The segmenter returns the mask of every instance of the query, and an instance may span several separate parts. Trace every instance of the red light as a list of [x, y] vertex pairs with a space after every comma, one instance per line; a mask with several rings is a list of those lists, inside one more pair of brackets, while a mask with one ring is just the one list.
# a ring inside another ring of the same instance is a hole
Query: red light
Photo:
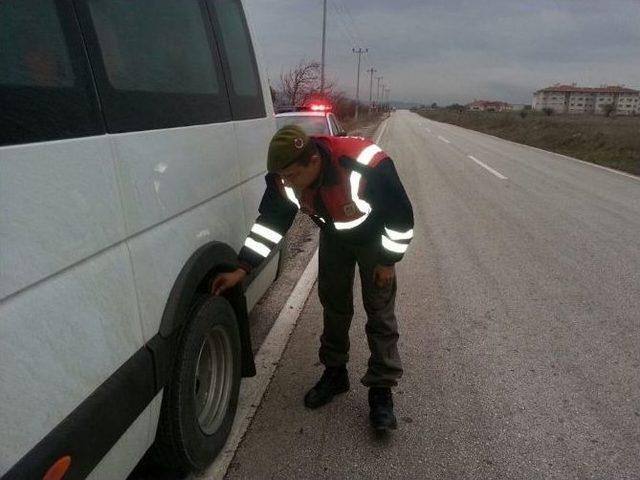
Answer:
[[328, 111], [332, 110], [330, 105], [322, 104], [312, 104], [308, 107], [311, 111], [320, 112]]

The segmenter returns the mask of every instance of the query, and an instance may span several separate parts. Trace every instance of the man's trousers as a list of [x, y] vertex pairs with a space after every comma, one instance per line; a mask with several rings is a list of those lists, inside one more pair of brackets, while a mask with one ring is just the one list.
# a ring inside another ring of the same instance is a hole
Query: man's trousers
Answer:
[[364, 385], [370, 387], [386, 387], [395, 386], [402, 373], [402, 367], [397, 346], [399, 334], [394, 310], [397, 284], [395, 278], [390, 286], [379, 289], [374, 282], [374, 271], [381, 246], [375, 242], [364, 246], [346, 244], [328, 233], [320, 232], [318, 290], [323, 310], [324, 326], [319, 354], [320, 360], [326, 367], [345, 365], [349, 358], [349, 330], [354, 311], [353, 306], [353, 286], [356, 264], [358, 265], [362, 287], [363, 302], [367, 317], [366, 332], [370, 353], [367, 372], [361, 380]]

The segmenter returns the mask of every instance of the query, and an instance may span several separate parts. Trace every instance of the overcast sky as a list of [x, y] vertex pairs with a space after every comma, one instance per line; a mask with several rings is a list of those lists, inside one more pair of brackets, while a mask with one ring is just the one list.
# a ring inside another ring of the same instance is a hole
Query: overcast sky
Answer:
[[[622, 84], [640, 89], [640, 0], [328, 0], [327, 75], [336, 79], [341, 89], [355, 97], [356, 55], [351, 52], [353, 47], [369, 48], [369, 54], [363, 57], [361, 79], [361, 98], [369, 96], [369, 78], [365, 70], [373, 66], [390, 86], [392, 100], [446, 104], [456, 102], [465, 103], [474, 99], [501, 100], [516, 103], [531, 103], [531, 92], [558, 82], [592, 86], [603, 84]], [[322, 0], [244, 0], [270, 79], [277, 85], [280, 75], [304, 58], [319, 60], [321, 55]]]

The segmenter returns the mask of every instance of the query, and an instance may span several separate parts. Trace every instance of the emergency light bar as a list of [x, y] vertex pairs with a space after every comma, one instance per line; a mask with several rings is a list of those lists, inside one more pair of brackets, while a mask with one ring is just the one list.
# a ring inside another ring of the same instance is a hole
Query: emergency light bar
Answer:
[[332, 108], [331, 105], [325, 104], [312, 104], [307, 107], [310, 111], [321, 112], [331, 111]]

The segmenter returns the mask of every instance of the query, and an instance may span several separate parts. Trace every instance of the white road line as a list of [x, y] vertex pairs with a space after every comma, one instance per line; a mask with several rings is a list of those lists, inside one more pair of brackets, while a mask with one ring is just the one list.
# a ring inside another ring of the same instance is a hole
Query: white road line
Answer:
[[467, 129], [453, 125], [436, 122], [442, 124], [439, 126], [448, 125], [466, 133], [470, 132], [512, 144], [512, 145], [526, 149], [535, 150], [550, 155], [566, 159], [603, 170], [607, 171], [614, 174], [623, 176], [640, 182], [640, 176], [629, 173], [579, 159], [540, 148], [520, 143], [517, 142], [474, 130]]
[[508, 178], [492, 168], [488, 166], [476, 158], [470, 155], [468, 155], [468, 157], [479, 165], [487, 170], [499, 178], [504, 180]]
[[452, 143], [451, 142], [445, 138], [439, 135], [438, 134], [438, 139], [439, 139], [444, 142], [448, 144]]
[[[201, 480], [217, 480], [223, 478], [226, 474], [229, 466], [261, 402], [263, 396], [273, 376], [287, 344], [317, 277], [318, 267], [318, 249], [316, 249], [312, 259], [301, 276], [254, 359], [257, 372], [255, 377], [243, 379], [241, 384], [237, 409], [231, 432], [223, 449], [209, 468], [203, 474], [192, 477]], [[386, 131], [388, 120], [384, 121], [375, 140], [377, 144]]]

